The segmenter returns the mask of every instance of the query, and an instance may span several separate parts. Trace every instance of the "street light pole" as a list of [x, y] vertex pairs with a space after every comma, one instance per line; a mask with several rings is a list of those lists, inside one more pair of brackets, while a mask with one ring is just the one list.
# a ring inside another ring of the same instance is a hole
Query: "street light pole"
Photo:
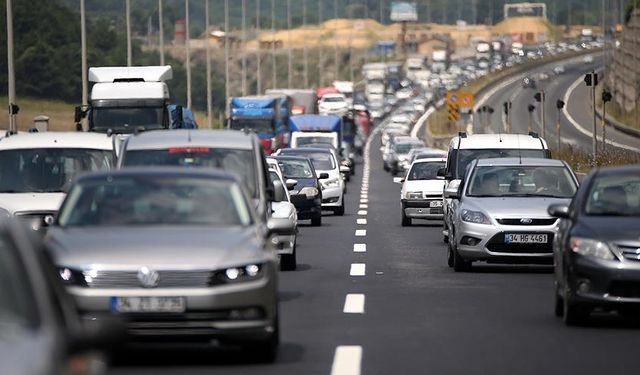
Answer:
[[206, 44], [206, 88], [207, 92], [206, 96], [207, 100], [207, 115], [208, 127], [211, 128], [213, 127], [212, 100], [212, 94], [211, 71], [211, 62], [210, 39], [210, 33], [209, 29], [210, 25], [209, 4], [210, 0], [205, 0], [205, 28], [206, 36], [205, 40]]
[[336, 25], [334, 29], [334, 56], [335, 74], [334, 79], [337, 80], [339, 79], [339, 73], [338, 52], [338, 39], [337, 30], [338, 32], [337, 25], [338, 25], [337, 21], [338, 17], [337, 4], [337, 0], [334, 0], [334, 24]]
[[18, 111], [18, 107], [15, 103], [16, 96], [15, 87], [14, 53], [13, 26], [12, 0], [6, 0], [6, 12], [7, 34], [7, 56], [8, 78], [8, 91], [9, 113], [9, 132], [13, 133], [17, 132], [17, 127], [16, 116]]
[[[85, 0], [80, 0], [81, 36], [81, 68], [82, 72], [81, 76], [82, 82], [82, 109], [86, 110], [88, 106], [88, 77], [87, 56], [86, 33], [86, 19], [85, 4]], [[87, 128], [86, 124], [87, 120], [86, 117], [83, 117], [82, 122], [83, 129]]]
[[256, 62], [257, 67], [256, 76], [257, 85], [256, 86], [257, 91], [257, 95], [260, 95], [262, 91], [262, 83], [261, 60], [261, 42], [259, 36], [261, 24], [260, 23], [260, 0], [256, 0], [256, 27], [257, 41], [258, 43], [256, 57], [257, 57]]
[[[230, 79], [229, 68], [229, 40], [230, 42], [229, 33], [229, 0], [224, 0], [224, 30], [225, 28], [224, 37], [224, 43], [225, 77], [225, 106], [228, 101], [230, 97], [230, 87], [229, 83]], [[230, 117], [230, 112], [225, 115]]]
[[272, 89], [276, 89], [278, 85], [277, 82], [277, 70], [276, 49], [275, 26], [275, 0], [271, 0], [271, 27], [272, 41], [271, 46], [272, 68]]
[[126, 27], [127, 49], [127, 66], [132, 66], [132, 52], [131, 33], [130, 10], [130, 0], [126, 0], [125, 6], [126, 18]]
[[[308, 66], [308, 55], [307, 44], [303, 42], [303, 79], [305, 88], [309, 87]], [[306, 4], [307, 0], [302, 0], [302, 22], [303, 28], [306, 28], [306, 15], [307, 9]]]
[[192, 105], [191, 75], [190, 54], [190, 33], [189, 0], [185, 0], [185, 36], [186, 58], [186, 63], [187, 85], [187, 108], [191, 109]]
[[292, 26], [291, 19], [291, 0], [287, 0], [286, 7], [287, 5], [287, 42], [288, 64], [288, 87], [290, 90], [293, 86], [293, 63], [292, 58], [291, 35], [291, 30]]
[[242, 66], [241, 83], [242, 95], [245, 96], [247, 95], [247, 71], [246, 48], [246, 0], [241, 0], [241, 39], [242, 47], [241, 52], [242, 56], [241, 61]]
[[163, 18], [163, 4], [162, 0], [158, 0], [158, 12], [159, 34], [159, 49], [160, 61], [160, 65], [165, 65], [165, 60], [164, 41]]
[[322, 23], [323, 21], [323, 9], [322, 4], [323, 0], [318, 0], [318, 26], [320, 29], [320, 33], [318, 40], [318, 71], [319, 75], [318, 82], [318, 86], [321, 87], [324, 85], [324, 80], [323, 47], [323, 41], [322, 34], [324, 30]]

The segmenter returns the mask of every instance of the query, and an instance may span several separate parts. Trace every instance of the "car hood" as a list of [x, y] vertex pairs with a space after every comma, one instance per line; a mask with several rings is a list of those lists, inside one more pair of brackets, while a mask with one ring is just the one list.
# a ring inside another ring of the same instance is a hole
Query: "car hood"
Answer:
[[0, 193], [0, 208], [7, 210], [11, 214], [26, 212], [56, 212], [59, 208], [66, 194], [61, 192], [57, 193]]
[[462, 208], [466, 208], [474, 210], [480, 210], [488, 214], [494, 218], [549, 218], [550, 216], [547, 211], [548, 206], [552, 204], [569, 204], [571, 199], [523, 197], [487, 198], [465, 197], [461, 206]]
[[609, 242], [630, 242], [636, 244], [640, 243], [640, 218], [636, 217], [623, 217], [601, 216], [581, 216], [579, 220], [579, 225], [576, 227], [575, 234], [579, 236], [583, 236], [591, 238], [595, 238]]
[[419, 191], [431, 193], [436, 194], [442, 194], [444, 189], [445, 181], [443, 180], [407, 180], [404, 184], [404, 191]]
[[69, 228], [51, 227], [45, 241], [52, 254], [57, 265], [79, 269], [96, 268], [136, 269], [142, 265], [161, 269], [187, 267], [222, 268], [250, 262], [264, 261], [269, 255], [264, 249], [262, 235], [257, 227], [229, 227], [225, 228], [205, 227], [156, 226], [158, 227], [101, 227]]

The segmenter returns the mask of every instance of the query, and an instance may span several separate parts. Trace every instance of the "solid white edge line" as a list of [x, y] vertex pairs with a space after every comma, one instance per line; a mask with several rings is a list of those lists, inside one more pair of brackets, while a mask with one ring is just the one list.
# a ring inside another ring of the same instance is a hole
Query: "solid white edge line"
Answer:
[[366, 252], [366, 244], [362, 243], [355, 243], [353, 247], [353, 252]]
[[435, 108], [432, 106], [430, 106], [425, 113], [420, 117], [416, 123], [411, 132], [411, 137], [418, 138], [419, 138], [418, 133], [419, 135], [422, 128], [427, 121], [430, 116], [435, 112]]
[[365, 294], [346, 294], [343, 310], [344, 313], [359, 314], [364, 314], [365, 306]]
[[366, 264], [362, 263], [352, 263], [350, 267], [350, 276], [365, 276], [366, 274]]
[[336, 348], [331, 370], [331, 375], [361, 375], [362, 346], [354, 345], [341, 345]]
[[366, 236], [366, 229], [360, 229], [355, 231], [355, 236], [362, 237]]

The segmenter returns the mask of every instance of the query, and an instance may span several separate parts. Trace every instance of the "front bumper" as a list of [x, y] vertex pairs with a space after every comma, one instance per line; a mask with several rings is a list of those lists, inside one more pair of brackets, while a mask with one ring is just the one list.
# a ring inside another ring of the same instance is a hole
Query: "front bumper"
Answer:
[[438, 207], [431, 207], [432, 202], [438, 202], [442, 203], [442, 198], [424, 199], [417, 199], [409, 200], [405, 199], [401, 200], [402, 209], [406, 217], [414, 219], [441, 220], [443, 219], [443, 210], [442, 206]]
[[340, 184], [336, 187], [328, 187], [323, 188], [322, 193], [322, 208], [330, 207], [330, 208], [334, 207], [338, 207], [342, 206], [344, 192], [342, 184]]
[[[469, 261], [485, 261], [493, 263], [514, 263], [553, 264], [553, 252], [552, 245], [554, 236], [556, 232], [556, 226], [536, 226], [492, 225], [469, 223], [460, 220], [455, 231], [457, 249], [462, 258]], [[547, 242], [540, 244], [522, 244], [506, 243], [504, 239], [506, 233], [513, 234], [547, 234]]]
[[640, 305], [640, 261], [605, 260], [572, 253], [567, 277], [568, 286], [573, 293], [573, 301], [596, 304], [603, 307], [612, 307], [622, 305]]
[[308, 198], [304, 200], [295, 201], [294, 205], [297, 212], [298, 220], [307, 220], [312, 218], [322, 213], [321, 204], [322, 206], [321, 200], [318, 196], [314, 198]]
[[[158, 341], [200, 343], [209, 344], [214, 340], [229, 342], [258, 341], [267, 339], [275, 332], [277, 317], [277, 286], [275, 271], [275, 265], [271, 264], [264, 277], [258, 280], [243, 283], [222, 285], [211, 287], [143, 289], [145, 288], [110, 289], [79, 287], [66, 288], [74, 299], [82, 317], [89, 320], [98, 319], [106, 314], [116, 314], [125, 318], [131, 343], [154, 343]], [[112, 310], [112, 297], [182, 297], [185, 301], [186, 310], [181, 313], [119, 313]]]

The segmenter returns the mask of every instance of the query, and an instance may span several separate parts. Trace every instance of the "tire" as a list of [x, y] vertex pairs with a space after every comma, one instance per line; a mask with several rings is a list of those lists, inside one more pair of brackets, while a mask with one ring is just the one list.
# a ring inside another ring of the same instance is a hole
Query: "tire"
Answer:
[[344, 196], [343, 199], [341, 206], [335, 209], [334, 210], [334, 215], [339, 216], [344, 216], [345, 211], [344, 200]]
[[589, 312], [587, 306], [577, 303], [571, 301], [570, 293], [565, 283], [565, 291], [563, 299], [563, 320], [566, 326], [579, 326], [583, 325], [587, 317]]
[[249, 348], [254, 355], [256, 360], [261, 363], [273, 363], [277, 357], [280, 340], [279, 318], [280, 317], [276, 316], [275, 330], [271, 337], [263, 341], [255, 343], [250, 344]]
[[455, 236], [450, 236], [449, 242], [449, 246], [452, 250], [453, 262], [452, 260], [454, 272], [467, 272], [471, 270], [472, 266], [472, 262], [464, 260], [460, 255], [457, 250]]
[[311, 225], [314, 226], [321, 226], [322, 224], [322, 214], [320, 213], [315, 215], [314, 215], [311, 220]]
[[555, 299], [554, 308], [554, 313], [556, 317], [563, 317], [564, 313], [564, 302], [562, 297], [559, 292], [558, 287], [556, 281], [556, 285], [554, 289], [555, 296], [554, 301]]
[[390, 170], [389, 166], [385, 163], [384, 162], [383, 167], [384, 171], [389, 172]]
[[294, 271], [297, 267], [296, 245], [294, 244], [293, 250], [292, 254], [283, 254], [281, 257], [280, 266], [280, 270], [283, 271]]
[[452, 268], [454, 265], [454, 258], [453, 251], [452, 247], [450, 243], [448, 243], [447, 250], [447, 264], [449, 268]]
[[404, 210], [402, 210], [401, 215], [401, 225], [404, 227], [411, 226], [412, 224], [412, 219], [406, 216], [404, 212]]
[[[443, 233], [443, 238], [443, 242], [446, 244], [450, 243], [449, 242], [449, 236]], [[444, 233], [444, 230], [447, 230], [448, 233], [448, 231], [445, 223], [443, 218], [443, 231]]]

